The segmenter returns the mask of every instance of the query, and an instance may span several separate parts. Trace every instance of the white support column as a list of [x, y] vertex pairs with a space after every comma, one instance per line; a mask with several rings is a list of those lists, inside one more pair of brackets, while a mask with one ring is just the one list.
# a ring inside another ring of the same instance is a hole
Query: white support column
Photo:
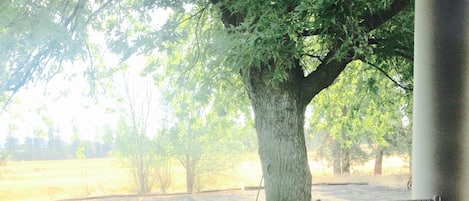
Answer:
[[433, 164], [433, 156], [437, 145], [435, 136], [436, 125], [428, 122], [435, 122], [434, 100], [429, 97], [435, 97], [435, 93], [432, 87], [435, 82], [431, 72], [433, 47], [431, 42], [432, 40], [432, 26], [433, 16], [431, 6], [432, 1], [428, 0], [416, 0], [415, 11], [415, 25], [414, 48], [414, 79], [413, 112], [413, 129], [412, 152], [412, 199], [427, 199], [432, 197], [436, 192], [436, 179], [437, 171]]
[[412, 199], [426, 199], [431, 198], [435, 195], [440, 195], [443, 201], [460, 201], [469, 200], [469, 0], [416, 0], [414, 68], [413, 148], [412, 175], [413, 179], [412, 194]]

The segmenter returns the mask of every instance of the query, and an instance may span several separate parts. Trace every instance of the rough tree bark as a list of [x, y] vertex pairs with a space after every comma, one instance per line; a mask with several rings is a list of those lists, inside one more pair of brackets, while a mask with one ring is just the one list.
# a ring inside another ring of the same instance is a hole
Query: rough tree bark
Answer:
[[249, 75], [249, 79], [245, 82], [251, 100], [255, 115], [255, 123], [259, 144], [259, 154], [261, 159], [263, 172], [265, 180], [266, 199], [270, 201], [277, 200], [295, 200], [299, 201], [304, 200], [310, 200], [311, 194], [311, 176], [308, 164], [304, 133], [304, 116], [307, 103], [302, 101], [302, 97], [300, 81], [303, 76], [302, 72], [296, 67], [289, 72], [289, 79], [286, 81], [277, 85], [270, 84], [270, 72], [264, 72], [268, 68], [252, 69]]
[[192, 193], [193, 191], [194, 184], [194, 180], [195, 178], [194, 173], [191, 167], [187, 167], [186, 170], [186, 187], [187, 193]]
[[350, 149], [346, 148], [344, 149], [343, 147], [342, 152], [342, 174], [350, 174]]
[[194, 157], [190, 154], [192, 153], [186, 153], [185, 156], [185, 158], [181, 160], [185, 160], [184, 163], [182, 163], [185, 168], [186, 172], [186, 189], [187, 193], [193, 193], [194, 186], [195, 182], [196, 170], [197, 162], [197, 158]]
[[377, 152], [375, 156], [374, 174], [375, 176], [378, 175], [382, 175], [382, 171], [383, 155], [383, 151], [381, 150]]
[[332, 151], [333, 169], [334, 175], [350, 174], [350, 166], [351, 168], [350, 161], [350, 157], [351, 151], [349, 148], [345, 148], [338, 142], [334, 141], [333, 144]]
[[342, 168], [341, 161], [342, 163], [341, 154], [341, 148], [340, 143], [334, 141], [333, 144], [332, 154], [333, 158], [333, 169], [334, 175], [341, 175], [342, 173]]

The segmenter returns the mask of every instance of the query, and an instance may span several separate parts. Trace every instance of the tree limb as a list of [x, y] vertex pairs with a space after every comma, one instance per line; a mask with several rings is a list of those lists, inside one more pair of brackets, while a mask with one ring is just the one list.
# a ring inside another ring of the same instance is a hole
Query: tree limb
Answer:
[[369, 38], [371, 39], [368, 39], [368, 45], [376, 45], [378, 46], [374, 48], [375, 52], [377, 50], [389, 49], [387, 50], [390, 51], [396, 55], [405, 59], [410, 60], [408, 61], [413, 61], [413, 55], [406, 54], [405, 48], [408, 48], [404, 46], [402, 46], [391, 48], [379, 48], [382, 47], [386, 47], [380, 41], [380, 39], [373, 38]]
[[[396, 0], [391, 4], [390, 9], [384, 10], [383, 11], [372, 14], [366, 15], [362, 17], [363, 21], [360, 24], [364, 27], [365, 27], [367, 32], [368, 32], [375, 29], [393, 17], [400, 12], [405, 9], [410, 5], [410, 1], [408, 0]], [[318, 35], [322, 33], [324, 31], [320, 29], [305, 29], [299, 34], [304, 37]], [[328, 34], [327, 32], [324, 34]]]
[[[347, 64], [353, 60], [351, 57], [346, 57], [339, 59], [335, 59], [334, 56], [337, 53], [332, 49], [323, 60], [324, 60], [317, 68], [317, 69], [305, 77], [305, 79], [303, 80], [301, 88], [303, 96], [303, 103], [307, 105], [311, 101], [314, 96], [324, 89], [331, 85], [334, 81], [340, 74], [345, 68]], [[375, 29], [393, 17], [406, 8], [410, 5], [410, 0], [395, 0], [391, 5], [389, 9], [381, 11], [371, 15], [364, 15], [361, 25], [365, 27], [368, 32]], [[319, 33], [318, 29], [313, 31], [304, 32], [303, 36], [310, 34]], [[350, 47], [350, 51], [354, 52], [353, 51], [352, 47]]]
[[98, 8], [90, 14], [85, 24], [88, 25], [91, 21], [95, 19], [96, 16], [112, 2], [112, 0], [108, 0], [104, 3]]
[[306, 56], [317, 59], [318, 60], [321, 62], [324, 62], [324, 60], [321, 56], [317, 55], [309, 54], [305, 54], [305, 56]]
[[396, 55], [401, 57], [410, 61], [413, 61], [414, 59], [413, 55], [411, 55], [405, 54], [405, 52], [399, 49], [395, 49], [394, 52]]
[[386, 77], [390, 80], [396, 85], [401, 88], [407, 91], [412, 91], [413, 89], [413, 87], [405, 86], [403, 85], [393, 78], [384, 70], [378, 66], [372, 63], [368, 62], [364, 60], [360, 60], [367, 64], [378, 70], [380, 72]]
[[406, 8], [410, 5], [410, 1], [408, 0], [396, 0], [391, 4], [390, 9], [386, 10], [373, 14], [367, 15], [363, 17], [364, 21], [360, 24], [367, 28], [367, 32], [375, 29], [393, 17]]
[[321, 31], [320, 29], [309, 30], [311, 29], [307, 29], [303, 30], [300, 34], [300, 35], [305, 37], [309, 36], [313, 36], [318, 35], [322, 32]]
[[222, 14], [221, 19], [225, 27], [235, 26], [239, 26], [244, 20], [244, 16], [241, 13], [237, 12], [231, 10], [219, 0], [210, 0], [210, 2], [214, 5], [221, 3], [222, 5], [220, 6], [221, 14]]
[[307, 105], [311, 101], [314, 96], [324, 89], [331, 85], [333, 82], [340, 74], [345, 68], [346, 66], [352, 59], [350, 58], [339, 60], [333, 59], [335, 52], [331, 50], [326, 56], [321, 64], [317, 68], [317, 69], [305, 77], [303, 81], [301, 86], [302, 94], [302, 98], [303, 104]]

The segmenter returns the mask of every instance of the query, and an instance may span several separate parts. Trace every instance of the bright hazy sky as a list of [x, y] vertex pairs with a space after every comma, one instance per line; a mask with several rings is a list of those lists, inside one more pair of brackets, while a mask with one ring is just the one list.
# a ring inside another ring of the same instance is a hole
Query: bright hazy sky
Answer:
[[[68, 66], [64, 67], [64, 73], [57, 75], [45, 86], [45, 83], [29, 84], [29, 87], [21, 89], [16, 95], [14, 99], [19, 101], [12, 101], [5, 112], [0, 110], [0, 147], [2, 147], [8, 134], [8, 127], [10, 123], [14, 125], [18, 128], [12, 133], [15, 137], [22, 138], [34, 136], [33, 130], [38, 127], [47, 130], [42, 119], [42, 115], [50, 117], [56, 127], [59, 127], [62, 138], [67, 141], [73, 134], [73, 129], [74, 125], [78, 129], [82, 139], [95, 140], [96, 136], [96, 128], [107, 125], [112, 128], [116, 125], [119, 114], [113, 114], [106, 113], [106, 107], [110, 107], [115, 108], [118, 113], [117, 105], [114, 100], [101, 96], [97, 97], [98, 101], [98, 106], [94, 99], [86, 96], [88, 92], [88, 83], [83, 75], [83, 73], [89, 65], [88, 63], [74, 62], [73, 66]], [[151, 77], [143, 78], [138, 75], [144, 67], [144, 59], [137, 56], [133, 56], [126, 61], [131, 67], [129, 73], [131, 85], [135, 85], [135, 92], [132, 92], [137, 98], [146, 92], [139, 89], [150, 87], [154, 97], [152, 99], [154, 103], [152, 109], [157, 116], [152, 117], [153, 121], [149, 129], [150, 136], [158, 129], [160, 116], [162, 112], [158, 100], [158, 91], [152, 83]], [[167, 19], [170, 11], [163, 9], [157, 9], [153, 11], [153, 25], [155, 29], [162, 26]], [[102, 34], [91, 31], [90, 42], [104, 46], [106, 40]], [[112, 66], [118, 64], [118, 59], [108, 52], [102, 55], [105, 59], [106, 65]], [[122, 95], [123, 89], [122, 74], [117, 73], [114, 84], [118, 89], [114, 92]], [[68, 92], [68, 96], [57, 98], [62, 90]], [[71, 75], [76, 75], [70, 80], [66, 79]], [[37, 109], [42, 107], [41, 113]], [[185, 9], [191, 9], [190, 5]], [[44, 90], [49, 94], [45, 95]]]
[[[31, 85], [27, 88], [22, 89], [14, 98], [15, 100], [11, 102], [6, 111], [0, 112], [0, 147], [4, 146], [9, 124], [14, 124], [17, 128], [11, 134], [18, 138], [23, 139], [28, 136], [33, 137], [35, 128], [41, 128], [47, 132], [47, 128], [42, 119], [43, 116], [49, 117], [53, 122], [55, 127], [59, 128], [62, 139], [69, 141], [73, 133], [73, 127], [77, 127], [81, 139], [92, 140], [96, 140], [96, 136], [102, 134], [98, 131], [105, 126], [113, 128], [116, 126], [121, 111], [119, 107], [126, 109], [126, 104], [117, 104], [113, 98], [99, 95], [95, 98], [87, 96], [89, 90], [88, 83], [83, 76], [84, 67], [75, 65], [65, 68], [65, 73], [57, 75], [45, 86], [45, 83], [39, 83], [35, 86]], [[140, 77], [139, 74], [143, 67], [143, 59], [134, 57], [128, 61], [133, 68], [129, 72], [130, 88], [134, 90], [131, 95], [139, 101], [145, 92], [144, 88], [150, 88], [153, 94], [152, 100], [153, 120], [150, 127], [150, 136], [157, 131], [161, 112], [158, 99], [159, 98], [158, 91], [154, 85], [151, 77]], [[124, 86], [121, 73], [116, 73], [113, 79], [113, 85], [116, 89], [113, 91], [108, 91], [108, 94], [115, 93], [124, 96]], [[113, 113], [106, 112], [106, 108], [112, 108], [117, 112]], [[66, 91], [68, 95], [60, 97], [61, 91]], [[72, 74], [76, 75], [70, 80], [66, 79]], [[135, 68], [140, 65], [142, 68]]]

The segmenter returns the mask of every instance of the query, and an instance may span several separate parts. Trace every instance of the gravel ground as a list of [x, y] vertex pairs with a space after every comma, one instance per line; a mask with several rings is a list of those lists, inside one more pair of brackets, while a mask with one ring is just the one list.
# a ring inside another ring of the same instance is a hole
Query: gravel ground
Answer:
[[[411, 196], [411, 192], [405, 188], [398, 188], [373, 185], [314, 185], [312, 188], [313, 201], [320, 199], [322, 201], [386, 201], [409, 200]], [[76, 201], [80, 200], [93, 201], [256, 201], [257, 194], [258, 190], [228, 190], [226, 191], [221, 191], [205, 193], [170, 195], [158, 195], [136, 196], [123, 196], [80, 199], [75, 199]], [[262, 190], [261, 190], [258, 201], [265, 201], [265, 197]]]
[[411, 191], [406, 188], [397, 188], [381, 186], [367, 185], [325, 185], [323, 186], [313, 186], [312, 193], [313, 200], [319, 199], [322, 201], [386, 201], [403, 200], [407, 200], [411, 198]]

